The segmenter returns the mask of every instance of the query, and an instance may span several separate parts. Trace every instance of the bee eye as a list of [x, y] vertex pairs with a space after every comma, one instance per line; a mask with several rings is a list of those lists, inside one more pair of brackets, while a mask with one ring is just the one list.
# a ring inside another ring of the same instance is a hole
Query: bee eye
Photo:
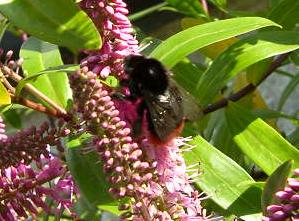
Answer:
[[148, 70], [149, 76], [153, 76], [156, 75], [156, 72], [151, 68]]

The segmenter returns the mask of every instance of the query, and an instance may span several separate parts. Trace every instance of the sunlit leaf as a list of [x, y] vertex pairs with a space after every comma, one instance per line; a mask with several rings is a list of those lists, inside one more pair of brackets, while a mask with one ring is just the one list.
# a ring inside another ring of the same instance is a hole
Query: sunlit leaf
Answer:
[[[206, 56], [210, 58], [214, 59], [220, 54], [228, 47], [232, 44], [236, 42], [238, 39], [235, 37], [234, 37], [218, 42], [214, 43], [198, 50]], [[181, 25], [183, 29], [186, 29], [197, 25], [206, 23], [206, 21], [201, 18], [183, 18], [181, 22]]]
[[235, 18], [217, 21], [204, 24], [192, 27], [176, 34], [166, 40], [161, 44], [151, 53], [151, 57], [153, 57], [161, 61], [165, 65], [169, 68], [171, 68], [186, 56], [195, 51], [208, 45], [242, 34], [264, 27], [269, 26], [277, 26], [277, 24], [271, 21], [264, 18], [256, 17], [245, 17], [241, 18]]
[[228, 124], [231, 132], [233, 133], [235, 141], [241, 150], [256, 164], [268, 175], [272, 174], [281, 164], [288, 160], [294, 160], [294, 167], [299, 167], [299, 151], [294, 147], [286, 140], [274, 129], [262, 120], [256, 117], [248, 110], [234, 103], [230, 103], [226, 111], [226, 115]]
[[201, 172], [196, 183], [206, 193], [210, 196], [210, 198], [223, 208], [241, 217], [247, 217], [246, 220], [252, 220], [260, 216], [261, 210], [260, 201], [261, 193], [261, 189], [253, 185], [255, 182], [246, 171], [235, 162], [215, 148], [200, 136], [197, 136], [189, 143], [195, 147], [190, 151], [185, 152], [184, 156], [187, 163], [189, 165], [199, 164], [199, 171]]
[[273, 56], [295, 50], [299, 47], [299, 36], [297, 32], [278, 32], [272, 31], [270, 32], [262, 32], [252, 36], [250, 36], [239, 41], [232, 45], [220, 55], [217, 57], [209, 68], [202, 76], [197, 86], [197, 93], [200, 100], [201, 104], [206, 105], [210, 103], [221, 89], [227, 82], [230, 79], [249, 66], [257, 62]]
[[7, 105], [11, 103], [11, 98], [7, 90], [1, 81], [0, 82], [0, 106], [3, 105]]
[[42, 76], [46, 74], [61, 74], [61, 72], [72, 73], [80, 68], [80, 65], [59, 65], [61, 66], [54, 67], [50, 67], [37, 73], [30, 75], [24, 78], [20, 81], [18, 83], [15, 94], [18, 96], [22, 90], [24, 86], [28, 83], [32, 83], [36, 81], [38, 77]]
[[[23, 44], [20, 52], [20, 56], [24, 59], [23, 67], [24, 73], [26, 77], [38, 75], [39, 72], [43, 71], [48, 68], [55, 67], [63, 65], [59, 50], [57, 46], [40, 40], [36, 38], [31, 37]], [[68, 100], [72, 98], [71, 92], [68, 80], [67, 74], [63, 72], [58, 72], [53, 70], [54, 74], [47, 72], [47, 75], [40, 76], [33, 84], [36, 88], [45, 94], [51, 99], [59, 104], [60, 106], [65, 107], [67, 106]], [[18, 89], [22, 87], [20, 86]]]
[[0, 0], [0, 12], [7, 17], [10, 21], [12, 23], [26, 32], [43, 40], [59, 45], [68, 47], [74, 49], [97, 49], [101, 47], [101, 38], [96, 28], [90, 18], [81, 10], [77, 7], [73, 0]]

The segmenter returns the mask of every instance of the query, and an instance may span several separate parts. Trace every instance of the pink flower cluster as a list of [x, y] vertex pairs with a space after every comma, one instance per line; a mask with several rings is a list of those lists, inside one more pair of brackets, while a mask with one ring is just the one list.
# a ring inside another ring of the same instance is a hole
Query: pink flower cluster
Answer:
[[49, 158], [49, 153], [48, 146], [56, 146], [60, 150], [62, 150], [60, 138], [68, 135], [70, 131], [65, 127], [65, 123], [62, 119], [57, 123], [57, 127], [50, 127], [48, 122], [44, 122], [39, 128], [33, 127], [23, 130], [13, 135], [9, 136], [5, 135], [4, 125], [1, 117], [0, 122], [0, 153], [1, 157], [0, 162], [0, 169], [5, 168], [9, 166], [18, 166], [20, 162], [27, 165], [33, 160], [38, 161], [42, 155]]
[[1, 116], [0, 117], [0, 142], [5, 142], [3, 141], [7, 140], [8, 137], [7, 136], [5, 133], [5, 125]]
[[290, 178], [287, 180], [287, 184], [285, 188], [283, 190], [276, 192], [275, 197], [275, 198], [278, 202], [277, 204], [269, 205], [267, 208], [267, 216], [263, 217], [262, 221], [288, 221], [286, 220], [298, 221], [299, 219], [299, 168], [294, 171], [295, 178]]
[[91, 51], [87, 52], [90, 56], [85, 59], [81, 62], [82, 66], [86, 66], [93, 72], [104, 78], [108, 77], [111, 74], [119, 77], [123, 77], [123, 64], [122, 59], [130, 54], [136, 54], [138, 50], [138, 42], [132, 35], [133, 31], [131, 24], [127, 16], [128, 12], [126, 5], [122, 0], [83, 0], [80, 4], [81, 8], [87, 12], [97, 26], [102, 37], [103, 45], [99, 51]]
[[180, 146], [185, 145], [185, 142], [190, 139], [176, 138], [163, 145], [157, 145], [147, 144], [145, 139], [143, 144], [146, 148], [149, 158], [154, 159], [157, 163], [156, 169], [158, 176], [159, 186], [151, 186], [153, 191], [157, 192], [160, 197], [164, 199], [164, 206], [169, 213], [160, 213], [160, 220], [197, 220], [199, 221], [208, 219], [211, 216], [206, 216], [206, 211], [201, 205], [201, 201], [206, 198], [191, 186], [192, 181], [188, 178], [186, 165], [184, 159], [181, 154]]
[[[66, 176], [66, 168], [57, 157], [48, 159], [44, 158], [36, 164], [37, 169], [33, 169], [31, 166], [20, 163], [16, 168], [12, 166], [1, 170], [0, 185], [0, 221], [15, 221], [28, 218], [30, 216], [35, 220], [40, 211], [39, 207], [49, 214], [60, 214], [61, 210], [66, 209], [74, 216], [74, 214], [69, 210], [73, 205], [74, 184], [70, 176]], [[53, 211], [45, 201], [47, 196], [56, 203], [57, 209]], [[50, 188], [45, 186], [43, 184], [55, 180]]]
[[[174, 139], [167, 144], [160, 146], [154, 146], [145, 140], [138, 144], [133, 142], [127, 125], [120, 117], [137, 113], [121, 113], [115, 108], [114, 103], [108, 93], [95, 77], [98, 75], [105, 79], [110, 73], [121, 78], [125, 77], [123, 70], [123, 58], [128, 55], [137, 53], [137, 42], [132, 35], [131, 24], [126, 16], [128, 12], [125, 3], [121, 0], [83, 0], [80, 5], [91, 17], [102, 35], [103, 45], [102, 50], [87, 52], [91, 55], [82, 62], [82, 66], [87, 66], [90, 71], [83, 69], [72, 76], [70, 80], [74, 94], [74, 99], [77, 109], [73, 111], [82, 113], [81, 118], [86, 124], [88, 131], [95, 135], [94, 144], [104, 163], [104, 170], [109, 176], [109, 180], [112, 186], [110, 192], [117, 198], [130, 198], [132, 206], [132, 213], [124, 213], [123, 218], [129, 218], [133, 220], [154, 220], [158, 221], [165, 220], [205, 220], [209, 218], [205, 215], [205, 211], [200, 204], [202, 197], [191, 185], [186, 172], [186, 166], [180, 152], [178, 143], [182, 143], [180, 139]], [[119, 208], [129, 208], [123, 205]]]
[[[126, 127], [126, 123], [119, 118], [119, 111], [115, 108], [114, 103], [109, 96], [107, 91], [103, 88], [96, 75], [86, 69], [82, 69], [82, 71], [76, 73], [71, 76], [70, 81], [74, 97], [74, 104], [78, 107], [73, 111], [82, 115], [80, 116], [82, 122], [86, 122], [85, 126], [87, 131], [95, 135], [94, 140], [94, 145], [101, 157], [104, 163], [104, 172], [109, 175], [109, 181], [111, 185], [110, 192], [117, 199], [128, 197], [136, 204], [134, 211], [134, 216], [142, 217], [146, 220], [151, 220], [151, 215], [148, 211], [145, 202], [151, 202], [149, 198], [151, 193], [148, 192], [148, 184], [153, 178], [153, 171], [155, 164], [143, 160], [143, 152], [136, 143], [134, 143], [129, 135], [131, 130]], [[121, 205], [120, 208], [124, 209], [128, 209], [127, 205]], [[131, 216], [131, 213], [124, 213], [124, 216]]]

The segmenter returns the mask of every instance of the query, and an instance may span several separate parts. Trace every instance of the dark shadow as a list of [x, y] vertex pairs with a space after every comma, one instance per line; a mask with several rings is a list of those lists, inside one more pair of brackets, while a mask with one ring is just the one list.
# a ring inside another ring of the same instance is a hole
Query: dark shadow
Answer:
[[239, 217], [242, 216], [254, 214], [259, 213], [261, 213], [261, 201], [262, 189], [256, 186], [250, 186], [244, 193], [231, 204], [227, 209]]

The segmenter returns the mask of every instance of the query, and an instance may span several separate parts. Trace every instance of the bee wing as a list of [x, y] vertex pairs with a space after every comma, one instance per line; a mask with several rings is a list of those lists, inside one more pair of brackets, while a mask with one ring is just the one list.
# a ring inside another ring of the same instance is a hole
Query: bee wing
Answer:
[[170, 79], [170, 85], [173, 85], [178, 88], [176, 89], [179, 91], [180, 95], [182, 98], [183, 114], [186, 120], [195, 121], [199, 120], [203, 115], [202, 109], [194, 97], [187, 91], [182, 87], [176, 83], [173, 79]]
[[149, 128], [155, 133], [160, 140], [167, 140], [168, 136], [179, 126], [182, 121], [184, 117], [183, 102], [182, 97], [178, 88], [174, 85], [170, 85], [167, 91], [164, 95], [154, 96], [150, 98], [145, 99], [147, 104], [150, 117], [148, 117]]

